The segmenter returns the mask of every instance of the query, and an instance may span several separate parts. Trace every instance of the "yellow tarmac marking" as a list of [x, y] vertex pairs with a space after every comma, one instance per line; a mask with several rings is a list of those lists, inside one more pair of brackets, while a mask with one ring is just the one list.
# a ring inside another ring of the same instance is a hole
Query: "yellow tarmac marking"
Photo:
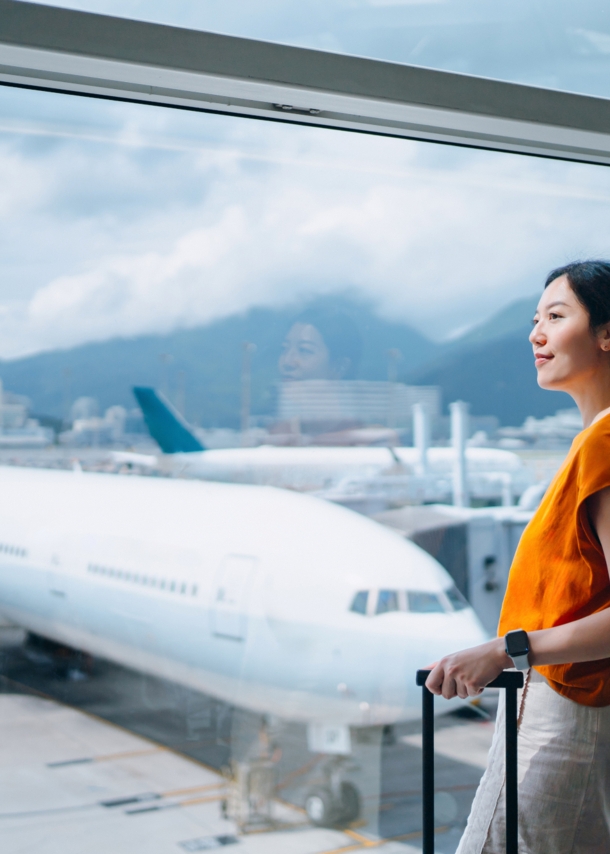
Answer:
[[375, 841], [351, 829], [347, 829], [342, 831], [348, 836], [356, 841], [365, 847], [370, 847], [375, 844]]
[[[356, 840], [355, 844], [350, 844], [320, 853], [323, 854], [346, 854], [346, 852], [355, 851], [370, 848], [377, 848], [393, 841], [405, 841], [421, 837], [422, 832], [418, 831], [389, 838], [373, 840], [349, 830], [345, 830], [344, 833], [350, 837]], [[435, 834], [446, 832], [449, 828], [446, 826], [435, 828]]]
[[219, 782], [214, 784], [198, 786], [187, 788], [167, 791], [160, 793], [162, 797], [179, 797], [177, 796], [192, 794], [196, 792], [201, 792], [208, 791], [220, 788], [226, 785], [224, 782]]
[[94, 756], [90, 759], [95, 762], [100, 762], [120, 760], [126, 758], [132, 758], [154, 754], [159, 752], [168, 751], [168, 748], [161, 746], [157, 746], [159, 747], [135, 751], [129, 751], [106, 755]]
[[177, 805], [181, 807], [190, 806], [199, 804], [208, 803], [221, 800], [223, 796], [220, 794], [209, 797], [194, 798], [188, 800], [182, 801]]

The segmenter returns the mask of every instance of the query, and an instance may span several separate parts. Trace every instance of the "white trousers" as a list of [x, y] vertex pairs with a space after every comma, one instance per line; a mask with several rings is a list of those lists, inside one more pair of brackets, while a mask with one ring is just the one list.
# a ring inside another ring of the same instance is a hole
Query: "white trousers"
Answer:
[[[542, 676], [532, 668], [523, 698], [518, 738], [519, 832], [519, 854], [610, 854], [610, 707], [595, 708], [577, 704], [554, 691]], [[456, 854], [505, 854], [504, 691], [501, 692], [497, 723], [486, 770], [476, 793], [467, 825]]]

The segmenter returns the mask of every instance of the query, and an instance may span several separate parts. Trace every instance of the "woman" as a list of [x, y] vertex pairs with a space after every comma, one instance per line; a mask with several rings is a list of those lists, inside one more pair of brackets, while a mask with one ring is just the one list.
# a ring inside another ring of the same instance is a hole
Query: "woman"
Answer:
[[[478, 647], [448, 656], [434, 666], [427, 682], [430, 690], [447, 698], [475, 696], [506, 667], [529, 668], [521, 703], [519, 727], [519, 854], [600, 854], [610, 852], [610, 525], [610, 262], [591, 261], [574, 263], [553, 271], [547, 279], [530, 335], [540, 387], [570, 393], [579, 408], [584, 425], [521, 540], [512, 565], [500, 619], [498, 638]], [[498, 725], [486, 773], [481, 782], [457, 854], [499, 854], [504, 851], [503, 736]]]
[[283, 380], [294, 381], [317, 379], [351, 379], [356, 376], [362, 350], [362, 342], [359, 331], [349, 316], [339, 311], [326, 311], [322, 309], [310, 309], [299, 316], [292, 325], [284, 340], [279, 361], [279, 370]]

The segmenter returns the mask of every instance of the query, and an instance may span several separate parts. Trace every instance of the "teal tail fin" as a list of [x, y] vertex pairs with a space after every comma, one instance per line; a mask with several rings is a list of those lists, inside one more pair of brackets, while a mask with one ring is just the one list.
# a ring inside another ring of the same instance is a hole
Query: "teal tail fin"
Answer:
[[205, 447], [196, 437], [187, 422], [165, 397], [151, 388], [143, 387], [134, 387], [133, 392], [142, 411], [148, 429], [152, 437], [159, 445], [164, 454], [186, 453], [204, 451]]

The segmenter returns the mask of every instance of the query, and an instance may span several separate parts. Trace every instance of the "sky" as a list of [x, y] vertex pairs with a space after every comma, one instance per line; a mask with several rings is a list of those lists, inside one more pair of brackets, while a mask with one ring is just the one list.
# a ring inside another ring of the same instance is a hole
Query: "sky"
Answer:
[[[513, 300], [537, 292], [548, 269], [578, 257], [609, 256], [610, 169], [307, 128], [0, 88], [0, 357], [8, 358], [120, 335], [128, 336], [197, 325], [257, 305], [279, 305], [312, 294], [347, 290], [374, 299], [381, 314], [410, 323], [436, 341], [458, 334]], [[170, 3], [145, 0], [73, 0], [70, 7], [359, 54], [610, 96], [610, 13], [601, 2], [464, 2], [383, 0], [334, 0], [298, 2], [174, 0]]]

